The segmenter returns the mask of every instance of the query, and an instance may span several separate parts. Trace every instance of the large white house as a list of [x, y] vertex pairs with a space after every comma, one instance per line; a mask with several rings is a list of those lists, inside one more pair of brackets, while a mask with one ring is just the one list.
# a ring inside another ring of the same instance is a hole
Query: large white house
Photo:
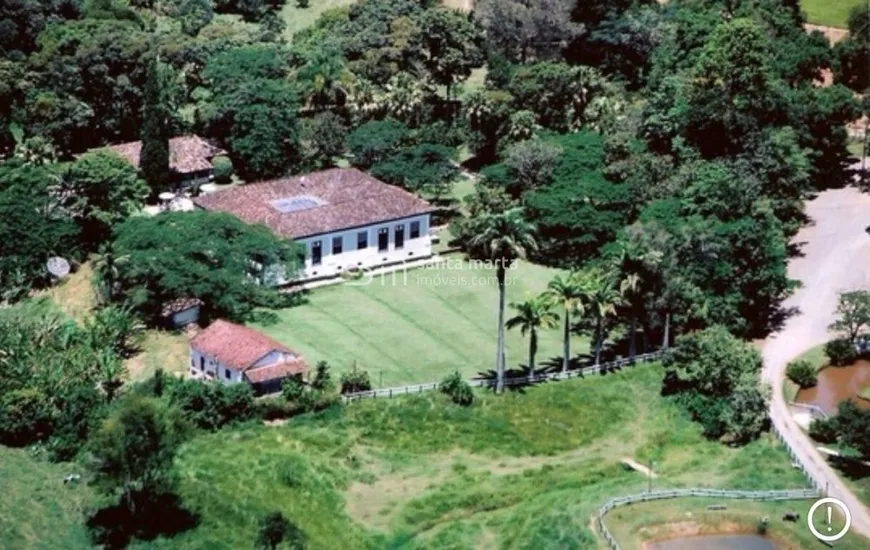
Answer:
[[302, 357], [285, 346], [263, 334], [253, 329], [223, 320], [217, 320], [193, 337], [190, 342], [190, 374], [197, 378], [220, 381], [227, 384], [231, 384], [244, 382], [250, 384], [258, 394], [279, 390], [281, 381], [290, 376], [300, 376], [306, 372], [308, 368]]
[[[425, 201], [402, 189], [382, 182], [358, 170], [337, 168], [294, 177], [250, 184], [195, 198], [194, 202], [200, 208], [231, 213], [245, 222], [263, 224], [280, 236], [291, 238], [305, 248], [305, 265], [295, 280], [306, 280], [332, 277], [349, 270], [374, 268], [433, 256], [429, 232], [432, 207]], [[279, 284], [288, 283], [287, 279], [279, 278]]]

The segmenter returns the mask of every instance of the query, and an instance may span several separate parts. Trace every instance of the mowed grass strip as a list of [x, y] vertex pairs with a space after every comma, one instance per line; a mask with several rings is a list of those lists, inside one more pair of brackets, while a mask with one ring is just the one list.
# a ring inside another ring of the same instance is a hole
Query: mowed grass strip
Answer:
[[808, 23], [842, 28], [846, 28], [849, 14], [852, 9], [857, 6], [863, 5], [863, 0], [801, 0], [800, 7], [806, 15]]
[[62, 478], [71, 473], [82, 473], [82, 467], [70, 464], [52, 464], [34, 459], [28, 450], [0, 447], [0, 486], [2, 493], [0, 500], [0, 549], [54, 550], [60, 548], [72, 550], [92, 548], [84, 524], [85, 508], [94, 502], [94, 494], [84, 481], [65, 485]]
[[357, 403], [295, 418], [282, 427], [253, 426], [198, 437], [185, 446], [179, 458], [184, 502], [201, 513], [201, 525], [172, 539], [171, 548], [248, 548], [256, 536], [258, 520], [269, 512], [280, 510], [307, 534], [310, 550], [342, 548], [590, 548], [598, 546], [590, 523], [593, 512], [610, 497], [646, 490], [647, 481], [641, 474], [624, 468], [619, 461], [627, 455], [643, 463], [655, 458], [655, 487], [704, 487], [756, 489], [801, 488], [806, 484], [776, 440], [768, 436], [743, 447], [733, 448], [702, 438], [699, 427], [659, 393], [663, 369], [656, 365], [644, 365], [586, 379], [544, 384], [499, 396], [480, 390], [471, 408], [452, 406], [445, 396], [436, 393]]
[[[452, 255], [444, 264], [376, 277], [366, 286], [346, 284], [312, 290], [307, 297], [307, 304], [277, 311], [278, 323], [256, 327], [305, 356], [311, 364], [321, 360], [327, 361], [339, 372], [349, 369], [354, 363], [368, 371], [375, 385], [392, 386], [437, 381], [457, 369], [468, 378], [494, 369], [497, 313], [497, 289], [494, 270], [469, 264]], [[507, 274], [507, 301], [521, 301], [525, 296], [541, 293], [558, 270], [521, 262]], [[540, 367], [561, 361], [561, 329], [540, 331], [537, 359]], [[527, 363], [528, 339], [516, 331], [508, 331], [506, 340], [508, 367], [516, 369]], [[572, 354], [588, 353], [588, 338], [575, 335], [572, 339]]]

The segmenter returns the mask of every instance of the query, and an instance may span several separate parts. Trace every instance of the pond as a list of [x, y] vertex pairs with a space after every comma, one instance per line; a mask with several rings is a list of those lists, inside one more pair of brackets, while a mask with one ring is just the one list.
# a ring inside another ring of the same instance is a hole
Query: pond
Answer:
[[870, 386], [870, 360], [858, 360], [852, 365], [841, 367], [827, 367], [818, 372], [818, 382], [815, 387], [800, 390], [796, 397], [796, 402], [817, 405], [829, 414], [835, 414], [839, 403], [846, 400], [851, 400], [861, 408], [870, 408], [870, 402], [858, 397], [858, 392], [864, 387]]
[[706, 535], [702, 536], [685, 537], [652, 543], [647, 547], [651, 550], [696, 550], [700, 549], [709, 550], [775, 550], [775, 545], [768, 539], [755, 535]]

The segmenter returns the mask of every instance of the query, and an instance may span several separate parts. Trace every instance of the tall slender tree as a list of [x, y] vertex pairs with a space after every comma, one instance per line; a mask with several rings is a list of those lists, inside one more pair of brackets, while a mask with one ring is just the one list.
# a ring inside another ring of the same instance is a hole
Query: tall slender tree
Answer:
[[492, 262], [496, 270], [498, 293], [497, 345], [496, 358], [496, 392], [501, 394], [504, 390], [505, 362], [504, 344], [505, 315], [505, 291], [506, 269], [512, 266], [515, 260], [527, 257], [527, 253], [538, 248], [534, 233], [534, 228], [523, 218], [521, 209], [515, 208], [501, 213], [485, 214], [480, 217], [469, 220], [470, 229], [465, 247], [469, 256], [476, 259]]
[[553, 303], [561, 305], [564, 313], [563, 326], [563, 350], [562, 373], [567, 372], [570, 364], [570, 347], [571, 317], [572, 313], [582, 313], [584, 305], [581, 300], [583, 296], [581, 287], [576, 273], [570, 273], [566, 275], [558, 275], [549, 282], [546, 294]]
[[154, 55], [148, 62], [146, 81], [144, 89], [143, 120], [140, 136], [142, 142], [139, 167], [143, 178], [154, 194], [168, 187], [170, 180], [170, 158], [169, 145], [170, 131], [167, 111], [162, 91], [159, 59]]
[[537, 350], [538, 340], [538, 329], [552, 329], [558, 325], [558, 314], [552, 311], [552, 302], [546, 294], [541, 295], [528, 297], [522, 302], [514, 302], [509, 305], [516, 311], [516, 315], [507, 321], [506, 326], [508, 330], [519, 328], [523, 335], [529, 334], [529, 351], [528, 370], [530, 379], [534, 379], [536, 363], [535, 359]]
[[615, 278], [612, 273], [602, 271], [598, 269], [591, 269], [581, 273], [582, 300], [586, 303], [588, 310], [594, 318], [595, 325], [594, 332], [594, 359], [596, 365], [600, 364], [600, 360], [603, 344], [605, 329], [608, 318], [616, 314], [616, 308], [624, 303]]

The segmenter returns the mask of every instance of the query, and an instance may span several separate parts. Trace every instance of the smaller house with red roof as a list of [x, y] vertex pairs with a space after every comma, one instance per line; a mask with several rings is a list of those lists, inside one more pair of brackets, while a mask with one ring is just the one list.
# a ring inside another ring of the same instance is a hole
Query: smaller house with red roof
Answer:
[[254, 329], [224, 320], [217, 320], [190, 340], [191, 376], [212, 380], [218, 380], [227, 384], [246, 382], [251, 385], [256, 393], [268, 393], [279, 390], [282, 381], [289, 376], [300, 376], [306, 372], [308, 368], [302, 357], [282, 344]]
[[[183, 187], [196, 186], [207, 183], [213, 178], [213, 169], [212, 160], [215, 156], [226, 155], [226, 151], [212, 145], [201, 137], [194, 135], [173, 137], [169, 141], [170, 169], [175, 183]], [[142, 145], [141, 141], [112, 145], [108, 148], [123, 157], [138, 170], [139, 168]]]

